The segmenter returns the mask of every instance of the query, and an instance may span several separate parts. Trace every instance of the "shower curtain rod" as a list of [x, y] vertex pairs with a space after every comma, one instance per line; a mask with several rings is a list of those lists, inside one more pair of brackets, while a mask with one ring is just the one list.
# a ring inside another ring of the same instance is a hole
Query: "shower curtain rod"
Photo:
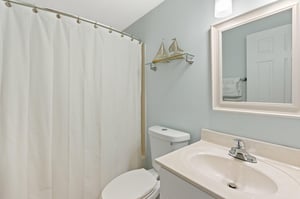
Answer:
[[41, 10], [57, 14], [57, 18], [59, 18], [62, 16], [60, 15], [76, 19], [79, 24], [81, 21], [89, 23], [94, 25], [95, 28], [100, 27], [104, 28], [109, 30], [110, 33], [115, 32], [119, 33], [121, 36], [122, 37], [126, 36], [132, 39], [131, 40], [131, 41], [135, 40], [139, 42], [140, 44], [144, 43], [139, 39], [135, 38], [134, 36], [129, 34], [122, 31], [120, 31], [109, 26], [99, 23], [98, 22], [83, 18], [84, 17], [75, 16], [75, 15], [59, 11], [54, 9], [39, 7], [32, 4], [27, 3], [23, 2], [19, 2], [8, 0], [2, 0], [6, 5], [7, 7], [11, 7], [12, 5], [10, 4], [15, 4], [27, 7], [32, 8], [33, 12], [37, 13], [39, 9], [40, 10]]

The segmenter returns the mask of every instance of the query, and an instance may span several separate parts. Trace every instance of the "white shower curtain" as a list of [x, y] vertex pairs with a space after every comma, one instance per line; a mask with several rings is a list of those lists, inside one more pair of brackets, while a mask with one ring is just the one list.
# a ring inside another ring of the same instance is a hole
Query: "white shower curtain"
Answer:
[[0, 199], [98, 199], [102, 189], [112, 178], [127, 170], [140, 167], [140, 139], [141, 51], [141, 47], [137, 42], [100, 28], [95, 29], [93, 25], [85, 23], [77, 24], [75, 19], [63, 17], [59, 20], [54, 14], [41, 11], [34, 13], [31, 9], [15, 5], [8, 9], [2, 1], [0, 5]]

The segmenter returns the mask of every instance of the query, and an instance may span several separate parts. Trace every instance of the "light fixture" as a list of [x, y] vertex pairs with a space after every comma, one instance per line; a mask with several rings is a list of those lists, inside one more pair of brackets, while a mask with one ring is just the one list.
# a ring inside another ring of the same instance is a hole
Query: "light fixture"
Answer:
[[232, 0], [215, 0], [215, 17], [218, 18], [223, 18], [228, 16], [232, 14]]

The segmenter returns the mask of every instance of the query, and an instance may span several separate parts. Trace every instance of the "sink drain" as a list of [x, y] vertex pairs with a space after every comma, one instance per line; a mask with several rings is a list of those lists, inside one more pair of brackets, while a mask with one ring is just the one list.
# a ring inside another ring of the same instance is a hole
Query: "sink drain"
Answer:
[[228, 183], [228, 187], [232, 189], [237, 189], [237, 185], [234, 183]]

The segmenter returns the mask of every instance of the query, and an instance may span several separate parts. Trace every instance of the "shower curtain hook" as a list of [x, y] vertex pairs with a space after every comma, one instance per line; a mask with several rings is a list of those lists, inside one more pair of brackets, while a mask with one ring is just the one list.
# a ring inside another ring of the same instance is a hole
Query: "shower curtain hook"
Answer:
[[80, 24], [81, 23], [80, 18], [78, 15], [77, 19], [77, 23]]
[[109, 29], [109, 33], [112, 33], [112, 28], [110, 27]]
[[35, 13], [38, 13], [38, 9], [35, 7], [31, 10]]
[[94, 27], [95, 29], [98, 28], [98, 25], [96, 21], [94, 24]]
[[62, 16], [58, 13], [57, 12], [56, 16], [59, 20], [61, 17]]
[[5, 0], [5, 5], [8, 7], [12, 7], [11, 3], [9, 3], [11, 2], [7, 0], [6, 2]]

